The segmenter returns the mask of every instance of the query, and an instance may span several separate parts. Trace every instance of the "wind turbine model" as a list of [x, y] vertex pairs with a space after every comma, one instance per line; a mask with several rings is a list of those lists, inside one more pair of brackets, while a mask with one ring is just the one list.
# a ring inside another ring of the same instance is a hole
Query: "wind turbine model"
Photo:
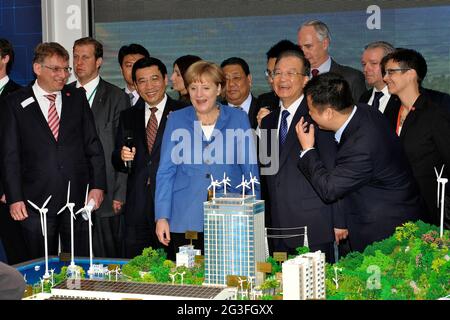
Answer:
[[90, 266], [88, 272], [89, 275], [92, 275], [94, 273], [93, 266], [93, 255], [92, 234], [92, 213], [94, 206], [94, 202], [92, 199], [88, 204], [88, 200], [89, 184], [87, 186], [85, 198], [85, 203], [84, 207], [78, 210], [75, 214], [76, 215], [81, 213], [84, 220], [88, 220], [89, 228], [89, 238]]
[[240, 188], [241, 186], [242, 190], [242, 198], [245, 198], [245, 188], [250, 189], [249, 184], [244, 178], [244, 175], [242, 175], [242, 180], [241, 184], [237, 185], [236, 188]]
[[68, 208], [70, 213], [71, 229], [71, 263], [68, 269], [73, 271], [73, 268], [76, 266], [74, 262], [74, 224], [73, 220], [76, 219], [76, 218], [73, 211], [74, 209], [75, 203], [71, 203], [70, 200], [70, 182], [69, 180], [67, 194], [67, 199], [66, 203], [62, 209], [57, 213], [57, 215], [61, 214], [67, 208]]
[[212, 174], [211, 177], [211, 183], [209, 187], [208, 186], [208, 191], [212, 186], [213, 190], [213, 194], [212, 198], [215, 198], [215, 191], [217, 186], [220, 186], [220, 184], [218, 180], [214, 180]]
[[48, 248], [47, 227], [47, 219], [46, 215], [48, 211], [46, 207], [52, 197], [53, 196], [49, 196], [40, 209], [36, 204], [35, 204], [29, 200], [27, 200], [30, 205], [34, 208], [39, 211], [41, 223], [42, 232], [44, 237], [44, 241], [45, 261], [45, 273], [43, 277], [44, 280], [48, 280], [50, 277], [48, 265]]
[[228, 176], [227, 178], [225, 171], [224, 173], [224, 177], [222, 181], [221, 180], [221, 184], [223, 184], [224, 192], [225, 196], [227, 193], [227, 186], [230, 186], [231, 187], [230, 181], [231, 183], [231, 181]]
[[251, 184], [252, 194], [254, 197], [255, 195], [255, 184], [260, 184], [260, 183], [257, 178], [257, 177], [252, 176], [252, 174], [250, 171], [250, 178], [251, 178], [249, 182]]
[[[437, 192], [437, 207], [441, 209], [440, 218], [440, 238], [444, 237], [443, 236], [444, 224], [444, 219], [445, 197], [445, 186], [448, 181], [448, 179], [446, 178], [442, 178], [442, 176], [445, 165], [443, 165], [439, 174], [438, 173], [435, 167], [435, 171], [438, 185]], [[442, 184], [442, 189], [441, 187]]]

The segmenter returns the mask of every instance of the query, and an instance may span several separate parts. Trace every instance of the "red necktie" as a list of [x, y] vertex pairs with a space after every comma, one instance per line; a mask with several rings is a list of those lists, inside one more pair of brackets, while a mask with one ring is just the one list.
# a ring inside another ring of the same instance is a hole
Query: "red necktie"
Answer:
[[311, 71], [312, 77], [316, 77], [319, 73], [319, 70], [317, 69], [312, 69]]
[[159, 110], [155, 107], [151, 107], [153, 108], [150, 108], [151, 114], [150, 118], [147, 124], [146, 131], [147, 143], [149, 154], [151, 154], [153, 146], [155, 141], [158, 128], [158, 124], [157, 119], [155, 113]]
[[54, 136], [56, 141], [58, 140], [59, 126], [59, 117], [56, 108], [56, 102], [55, 104], [56, 98], [56, 94], [50, 94], [45, 96], [50, 102], [50, 106], [48, 112], [48, 123], [49, 127], [52, 132], [53, 136]]

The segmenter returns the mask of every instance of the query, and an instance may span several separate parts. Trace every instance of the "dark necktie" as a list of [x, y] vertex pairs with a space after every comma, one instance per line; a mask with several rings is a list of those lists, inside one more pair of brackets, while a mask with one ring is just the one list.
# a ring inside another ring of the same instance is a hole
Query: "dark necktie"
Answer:
[[134, 96], [134, 94], [130, 92], [128, 95], [129, 95], [130, 101], [130, 105], [133, 106]]
[[50, 105], [48, 111], [48, 124], [51, 131], [56, 141], [57, 139], [58, 141], [59, 127], [59, 117], [56, 108], [56, 94], [50, 94], [44, 96], [50, 101]]
[[383, 95], [384, 95], [382, 91], [378, 91], [378, 92], [376, 91], [374, 95], [374, 100], [373, 98], [372, 106], [377, 109], [379, 109], [380, 104], [380, 100]]
[[316, 77], [319, 73], [319, 70], [317, 69], [312, 69], [311, 71], [312, 77]]
[[287, 135], [288, 131], [288, 127], [287, 118], [290, 114], [289, 111], [285, 110], [282, 111], [282, 115], [279, 133], [279, 140], [280, 152], [286, 140]]
[[153, 108], [150, 108], [151, 114], [150, 118], [147, 124], [146, 131], [147, 143], [149, 154], [151, 154], [153, 146], [155, 141], [158, 128], [158, 124], [157, 119], [155, 113], [159, 110], [155, 107], [151, 107]]

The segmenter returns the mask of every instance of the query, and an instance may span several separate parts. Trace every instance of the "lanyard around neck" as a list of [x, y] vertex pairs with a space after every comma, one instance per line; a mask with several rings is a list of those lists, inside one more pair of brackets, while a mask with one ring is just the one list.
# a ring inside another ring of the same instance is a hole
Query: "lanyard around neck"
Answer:
[[88, 103], [91, 104], [91, 101], [96, 92], [98, 88], [98, 85], [97, 85], [91, 94], [88, 99]]

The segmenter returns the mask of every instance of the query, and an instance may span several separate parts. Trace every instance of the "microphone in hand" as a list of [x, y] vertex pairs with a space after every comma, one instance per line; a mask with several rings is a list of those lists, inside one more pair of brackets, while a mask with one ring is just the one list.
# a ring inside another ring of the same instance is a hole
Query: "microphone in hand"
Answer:
[[[134, 146], [134, 139], [132, 135], [131, 134], [127, 134], [125, 137], [124, 145], [130, 149], [130, 152]], [[128, 173], [130, 173], [132, 169], [133, 165], [133, 160], [129, 160], [124, 162], [127, 169]]]

